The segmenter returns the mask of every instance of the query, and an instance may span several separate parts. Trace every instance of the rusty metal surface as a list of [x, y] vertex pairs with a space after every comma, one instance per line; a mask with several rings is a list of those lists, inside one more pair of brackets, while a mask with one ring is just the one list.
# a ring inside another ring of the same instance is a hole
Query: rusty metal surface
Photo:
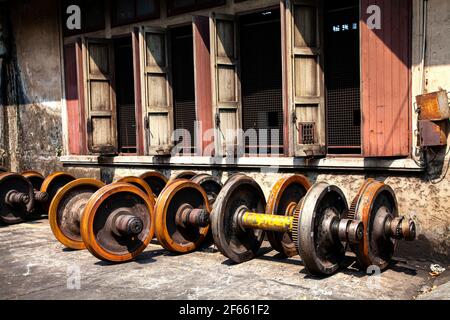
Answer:
[[0, 175], [0, 222], [7, 224], [13, 224], [22, 222], [29, 218], [30, 213], [32, 213], [34, 206], [34, 188], [28, 180], [21, 175], [14, 173], [4, 173]]
[[355, 218], [363, 222], [364, 228], [364, 235], [363, 240], [358, 245], [353, 247], [360, 265], [364, 269], [371, 265], [375, 265], [383, 269], [387, 267], [394, 253], [397, 243], [396, 239], [385, 233], [390, 228], [386, 228], [386, 223], [398, 216], [398, 206], [394, 191], [387, 185], [378, 181], [372, 180], [364, 183], [365, 187], [363, 191], [357, 196], [358, 200], [354, 200], [357, 205], [354, 212]]
[[236, 220], [240, 213], [247, 211], [258, 212], [263, 212], [266, 206], [266, 202], [263, 191], [256, 181], [250, 177], [243, 175], [234, 175], [223, 187], [215, 203], [211, 216], [211, 225], [214, 241], [220, 252], [233, 261], [239, 263], [253, 259], [261, 246], [264, 236], [264, 232], [259, 229], [243, 229], [238, 226]]
[[[210, 227], [208, 222], [207, 226], [201, 222], [205, 214], [209, 214], [210, 210], [208, 198], [204, 190], [196, 183], [189, 180], [182, 179], [178, 179], [167, 185], [158, 198], [155, 208], [155, 227], [156, 235], [159, 241], [164, 248], [173, 252], [186, 253], [196, 250], [204, 241]], [[192, 211], [195, 209], [201, 209], [191, 217], [194, 221], [199, 218], [199, 223], [188, 223], [189, 217], [188, 211]]]
[[261, 213], [245, 212], [241, 217], [239, 221], [240, 225], [244, 228], [261, 229], [265, 231], [286, 232], [290, 232], [292, 228], [293, 216], [272, 215]]
[[138, 177], [142, 178], [147, 183], [153, 192], [155, 196], [155, 198], [157, 198], [166, 185], [168, 180], [164, 175], [156, 171], [151, 171], [143, 174]]
[[49, 221], [51, 229], [56, 239], [66, 247], [77, 250], [85, 249], [85, 245], [81, 237], [80, 230], [80, 222], [83, 211], [86, 204], [92, 195], [105, 184], [97, 179], [82, 178], [70, 182], [61, 188], [56, 194], [51, 202], [48, 212], [49, 216]]
[[[154, 204], [150, 202], [149, 198], [142, 190], [135, 186], [127, 183], [115, 183], [103, 187], [91, 196], [85, 207], [82, 217], [80, 225], [81, 236], [87, 248], [93, 255], [102, 260], [113, 262], [124, 262], [132, 260], [146, 248], [154, 234]], [[125, 225], [120, 224], [116, 226], [116, 219], [122, 215], [131, 216], [136, 218], [128, 217], [124, 220]]]
[[343, 218], [348, 209], [347, 201], [341, 189], [335, 186], [321, 182], [313, 185], [297, 207], [294, 214], [293, 230], [293, 237], [300, 255], [305, 266], [311, 274], [320, 275], [329, 275], [335, 273], [341, 265], [345, 256], [345, 247], [338, 237], [338, 228], [333, 232], [333, 225]]
[[[292, 216], [296, 206], [301, 200], [311, 186], [310, 182], [304, 175], [291, 175], [278, 180], [271, 190], [267, 203], [265, 214], [277, 215]], [[291, 232], [267, 232], [267, 237], [272, 247], [279, 252], [289, 257], [296, 256], [298, 252], [293, 241]]]
[[449, 119], [450, 117], [450, 113], [449, 102], [447, 92], [448, 91], [443, 90], [439, 91], [416, 96], [416, 101], [419, 112], [419, 120], [430, 120], [435, 121]]
[[420, 144], [422, 147], [427, 146], [429, 147], [434, 146], [445, 146], [447, 143], [447, 137], [446, 133], [447, 129], [447, 121], [434, 122], [427, 120], [419, 120], [419, 124]]

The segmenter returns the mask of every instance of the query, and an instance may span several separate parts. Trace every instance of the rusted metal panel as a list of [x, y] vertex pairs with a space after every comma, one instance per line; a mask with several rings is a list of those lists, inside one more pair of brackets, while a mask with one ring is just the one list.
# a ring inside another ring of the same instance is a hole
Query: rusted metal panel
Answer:
[[427, 120], [419, 120], [420, 146], [424, 147], [425, 146], [444, 146], [447, 144], [446, 125], [446, 121], [442, 121], [434, 122]]
[[198, 154], [202, 156], [204, 149], [213, 142], [213, 135], [208, 136], [204, 136], [206, 131], [213, 129], [211, 78], [210, 47], [209, 18], [200, 16], [193, 16], [193, 30], [194, 52], [195, 89], [197, 121], [201, 122], [201, 127], [198, 133]]
[[419, 112], [419, 120], [442, 120], [450, 118], [450, 112], [448, 96], [446, 90], [441, 90], [436, 92], [420, 95], [416, 97], [416, 101]]
[[68, 119], [68, 148], [69, 154], [78, 155], [82, 153], [81, 139], [80, 126], [80, 107], [78, 94], [76, 50], [75, 44], [64, 45], [64, 61], [65, 81], [66, 103]]
[[[375, 2], [371, 0], [361, 0], [361, 65], [363, 154], [367, 157], [382, 157], [409, 156], [411, 148], [411, 103], [410, 99], [411, 37], [411, 0], [380, 0]], [[368, 28], [367, 22], [372, 14], [366, 13], [369, 5], [378, 5], [381, 10], [381, 29]]]

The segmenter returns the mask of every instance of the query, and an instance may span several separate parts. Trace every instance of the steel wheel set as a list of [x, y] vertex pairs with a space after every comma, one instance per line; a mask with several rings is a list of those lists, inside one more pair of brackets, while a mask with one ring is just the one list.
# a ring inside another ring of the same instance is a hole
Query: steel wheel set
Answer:
[[[70, 249], [87, 249], [99, 259], [114, 262], [123, 262], [132, 260], [144, 250], [155, 235], [160, 244], [166, 249], [178, 253], [189, 253], [204, 245], [215, 244], [221, 253], [237, 264], [256, 258], [266, 234], [272, 247], [287, 257], [299, 255], [305, 267], [310, 273], [318, 275], [331, 275], [341, 267], [347, 250], [355, 252], [360, 267], [364, 270], [371, 265], [386, 268], [394, 253], [398, 239], [413, 240], [415, 236], [415, 225], [413, 221], [399, 215], [397, 202], [394, 191], [387, 184], [371, 179], [366, 180], [349, 206], [344, 194], [338, 187], [324, 182], [312, 184], [303, 175], [293, 175], [280, 179], [272, 188], [267, 203], [261, 188], [254, 179], [243, 174], [233, 174], [224, 185], [211, 175], [185, 171], [168, 180], [158, 172], [149, 172], [139, 177], [126, 177], [108, 185], [94, 179], [76, 179], [67, 174], [57, 173], [46, 178], [27, 172], [22, 175], [3, 173], [0, 177], [0, 190], [10, 190], [0, 192], [2, 219], [26, 219], [27, 213], [48, 209], [49, 221], [56, 239]], [[2, 184], [8, 183], [15, 188], [3, 188]], [[11, 214], [8, 208], [14, 208], [18, 213]]]
[[20, 223], [25, 221], [37, 219], [47, 214], [49, 205], [59, 189], [67, 183], [76, 179], [72, 175], [62, 172], [56, 172], [44, 178], [40, 173], [33, 171], [26, 171], [21, 174], [9, 172], [2, 169], [0, 172], [0, 223], [5, 224], [13, 224]]

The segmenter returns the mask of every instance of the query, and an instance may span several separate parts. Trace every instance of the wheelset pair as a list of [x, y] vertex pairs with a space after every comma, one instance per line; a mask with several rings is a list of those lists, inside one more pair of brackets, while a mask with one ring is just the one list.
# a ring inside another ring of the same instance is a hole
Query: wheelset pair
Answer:
[[[108, 185], [98, 180], [92, 179], [77, 179], [67, 184], [58, 191], [50, 206], [49, 213], [49, 218], [51, 229], [57, 240], [69, 248], [78, 250], [87, 249], [99, 259], [112, 262], [123, 262], [132, 260], [144, 250], [156, 233], [160, 235], [163, 228], [158, 227], [158, 220], [155, 211], [156, 197], [164, 191], [167, 185], [189, 180], [177, 178], [169, 182], [162, 174], [155, 172], [151, 172], [138, 177], [126, 177]], [[217, 180], [208, 175], [201, 174], [192, 178], [194, 184], [201, 183], [206, 189], [210, 189], [211, 181], [215, 182]], [[209, 192], [210, 197], [213, 197], [213, 192]]]
[[365, 182], [349, 208], [344, 194], [340, 188], [324, 182], [311, 184], [306, 177], [299, 175], [288, 176], [279, 180], [272, 189], [267, 202], [261, 188], [254, 179], [242, 174], [235, 174], [227, 181], [219, 193], [211, 209], [208, 203], [206, 196], [198, 186], [187, 181], [179, 181], [166, 188], [157, 200], [157, 222], [166, 224], [163, 246], [167, 249], [177, 252], [189, 252], [194, 250], [204, 241], [206, 233], [211, 230], [215, 244], [221, 253], [236, 263], [240, 263], [256, 258], [266, 233], [272, 247], [286, 256], [299, 255], [309, 273], [320, 275], [329, 275], [334, 273], [341, 267], [348, 247], [356, 253], [361, 269], [374, 264], [382, 269], [386, 268], [394, 253], [397, 241], [401, 239], [410, 240], [415, 239], [415, 223], [404, 217], [399, 217], [397, 203], [394, 191], [384, 183], [369, 179]]
[[55, 172], [46, 177], [35, 171], [26, 171], [21, 174], [3, 171], [0, 174], [0, 222], [8, 225], [20, 223], [26, 221], [38, 219], [47, 215], [48, 207], [52, 199], [58, 190], [67, 183], [76, 179], [72, 175], [62, 172]]

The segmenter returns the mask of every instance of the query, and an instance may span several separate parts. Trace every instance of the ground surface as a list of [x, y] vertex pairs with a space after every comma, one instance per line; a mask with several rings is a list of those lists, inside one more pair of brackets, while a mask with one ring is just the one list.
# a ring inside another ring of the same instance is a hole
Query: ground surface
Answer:
[[[87, 251], [69, 251], [54, 239], [46, 219], [36, 222], [4, 227], [0, 227], [0, 299], [366, 299], [450, 299], [450, 283], [447, 271], [435, 278], [429, 275], [430, 262], [407, 261], [403, 259], [397, 259], [393, 266], [377, 277], [369, 277], [351, 266], [330, 277], [324, 278], [311, 277], [304, 269], [299, 258], [281, 259], [266, 245], [261, 251], [262, 256], [249, 262], [238, 265], [234, 265], [218, 252], [208, 249], [186, 255], [173, 255], [164, 250], [154, 241], [135, 262], [113, 265], [99, 261]], [[355, 259], [348, 257], [350, 265]]]

